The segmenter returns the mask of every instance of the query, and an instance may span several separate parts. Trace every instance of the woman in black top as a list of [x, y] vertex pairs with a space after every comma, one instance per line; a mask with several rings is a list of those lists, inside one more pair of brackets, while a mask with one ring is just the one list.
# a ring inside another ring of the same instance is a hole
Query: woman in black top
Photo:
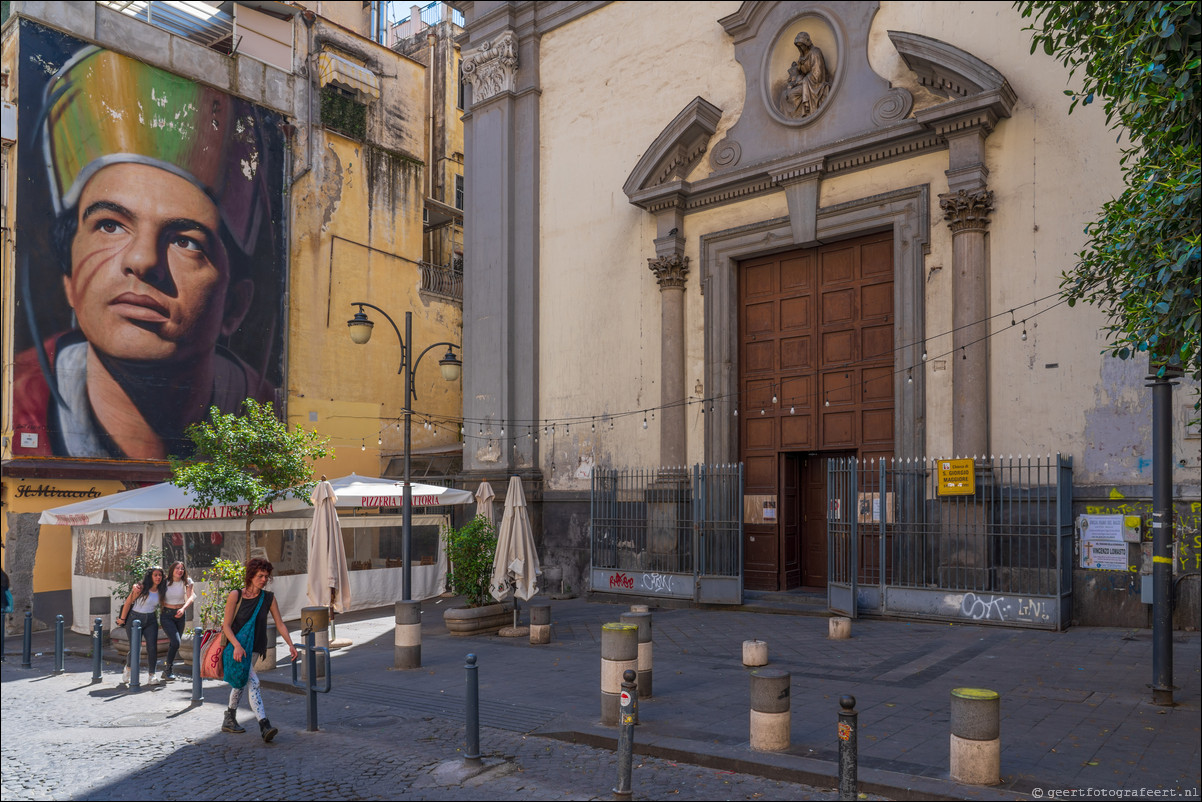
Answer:
[[[237, 634], [258, 609], [253, 628], [253, 635], [249, 650], [254, 655], [265, 657], [267, 647], [266, 627], [268, 611], [273, 616], [277, 629], [289, 647], [292, 661], [297, 658], [297, 650], [281, 617], [274, 595], [264, 589], [271, 577], [273, 566], [268, 560], [256, 558], [247, 562], [243, 589], [232, 591], [227, 598], [222, 630], [233, 650], [233, 659], [238, 662], [248, 658], [247, 649], [238, 641]], [[271, 726], [264, 709], [259, 680], [252, 667], [249, 672], [250, 703], [258, 719], [263, 740], [269, 743], [279, 730]], [[241, 733], [246, 731], [236, 722], [236, 710], [244, 688], [232, 686], [229, 701], [222, 727], [222, 732]]]

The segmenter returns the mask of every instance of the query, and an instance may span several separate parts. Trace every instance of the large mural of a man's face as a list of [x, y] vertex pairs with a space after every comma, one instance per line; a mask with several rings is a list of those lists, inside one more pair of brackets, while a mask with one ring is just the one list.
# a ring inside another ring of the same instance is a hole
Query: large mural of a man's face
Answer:
[[18, 219], [18, 352], [14, 373], [14, 454], [117, 459], [158, 459], [187, 455], [186, 426], [206, 416], [210, 406], [235, 412], [247, 397], [272, 401], [281, 375], [283, 252], [281, 240], [283, 147], [279, 116], [237, 98], [127, 57], [33, 25], [21, 29]]

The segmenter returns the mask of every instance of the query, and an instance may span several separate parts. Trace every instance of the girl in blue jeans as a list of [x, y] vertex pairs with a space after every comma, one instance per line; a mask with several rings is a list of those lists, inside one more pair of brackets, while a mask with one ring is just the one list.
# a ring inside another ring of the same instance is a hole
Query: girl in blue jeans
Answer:
[[[160, 603], [164, 585], [165, 571], [159, 566], [152, 566], [146, 573], [141, 581], [134, 585], [122, 608], [121, 612], [115, 623], [132, 631], [133, 620], [139, 620], [142, 624], [142, 638], [147, 652], [149, 674], [148, 685], [154, 682], [157, 657], [158, 624], [156, 614], [157, 607]], [[123, 673], [122, 682], [128, 683], [130, 679], [133, 650], [131, 631], [130, 638], [130, 653]]]
[[172, 563], [168, 570], [161, 605], [160, 623], [168, 639], [168, 651], [161, 679], [164, 683], [174, 680], [173, 664], [180, 647], [182, 634], [187, 629], [188, 609], [196, 599], [193, 584], [182, 561], [177, 561]]

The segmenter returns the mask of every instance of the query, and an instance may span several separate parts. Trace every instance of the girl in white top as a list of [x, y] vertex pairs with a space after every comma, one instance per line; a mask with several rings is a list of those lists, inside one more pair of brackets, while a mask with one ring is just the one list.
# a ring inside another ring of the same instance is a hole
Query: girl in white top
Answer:
[[[165, 573], [159, 565], [149, 568], [140, 583], [135, 584], [123, 605], [121, 613], [114, 623], [132, 630], [132, 620], [140, 620], [142, 624], [142, 636], [146, 649], [149, 672], [148, 684], [154, 684], [157, 655], [158, 625], [155, 612], [160, 603], [164, 582]], [[122, 682], [129, 683], [131, 671], [130, 666], [133, 654], [131, 633], [131, 643], [130, 656], [123, 672]]]
[[173, 664], [180, 647], [182, 635], [186, 629], [188, 620], [188, 608], [193, 604], [195, 597], [193, 582], [189, 577], [183, 561], [175, 561], [169, 567], [161, 605], [160, 623], [168, 639], [168, 649], [162, 677], [163, 683], [174, 680]]

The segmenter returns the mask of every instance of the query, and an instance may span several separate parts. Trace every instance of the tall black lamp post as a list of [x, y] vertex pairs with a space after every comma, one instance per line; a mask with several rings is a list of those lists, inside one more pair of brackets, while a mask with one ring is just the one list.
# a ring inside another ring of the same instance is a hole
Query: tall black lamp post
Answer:
[[449, 349], [439, 361], [443, 379], [453, 382], [461, 377], [462, 362], [453, 351], [463, 346], [447, 342], [434, 343], [422, 351], [416, 359], [412, 359], [412, 312], [405, 312], [405, 329], [403, 337], [390, 316], [377, 306], [366, 302], [353, 302], [351, 306], [357, 306], [358, 310], [347, 323], [352, 341], [362, 346], [370, 340], [374, 324], [364, 311], [364, 307], [374, 309], [386, 318], [396, 332], [400, 343], [401, 359], [398, 374], [403, 376], [404, 386], [404, 498], [402, 532], [403, 570], [402, 601], [411, 601], [411, 525], [412, 503], [411, 462], [411, 428], [412, 400], [416, 395], [414, 381], [414, 375], [423, 357], [433, 348], [445, 346]]

